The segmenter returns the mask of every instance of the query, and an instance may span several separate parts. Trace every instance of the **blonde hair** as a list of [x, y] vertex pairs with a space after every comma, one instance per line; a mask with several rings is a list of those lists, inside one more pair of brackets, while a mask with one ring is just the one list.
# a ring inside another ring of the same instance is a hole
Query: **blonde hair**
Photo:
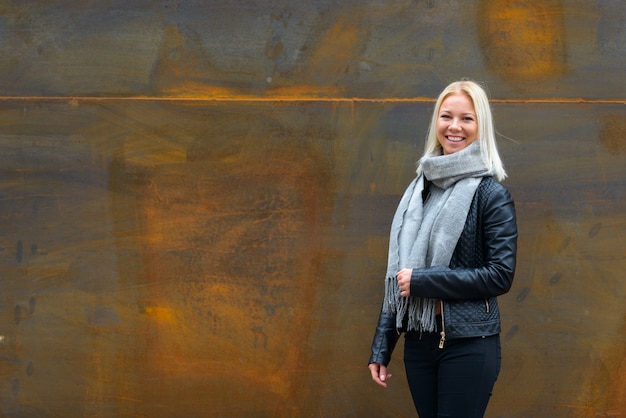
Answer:
[[[466, 80], [452, 82], [443, 90], [436, 101], [434, 111], [431, 120], [426, 139], [424, 154], [422, 158], [429, 155], [440, 155], [442, 152], [442, 148], [437, 138], [437, 133], [436, 129], [440, 108], [443, 102], [449, 95], [457, 93], [464, 94], [469, 97], [473, 104], [475, 109], [478, 127], [478, 135], [477, 140], [481, 142], [481, 150], [483, 160], [487, 168], [491, 171], [498, 181], [504, 180], [507, 176], [501, 159], [498, 152], [492, 115], [487, 95], [484, 89], [477, 82]], [[417, 171], [418, 175], [423, 170], [419, 162]]]

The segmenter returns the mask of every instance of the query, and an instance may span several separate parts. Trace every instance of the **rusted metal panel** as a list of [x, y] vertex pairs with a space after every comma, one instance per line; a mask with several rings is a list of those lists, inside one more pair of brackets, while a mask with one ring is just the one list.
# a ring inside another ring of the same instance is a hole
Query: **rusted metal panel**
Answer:
[[263, 2], [237, 1], [171, 1], [147, 2], [118, 0], [105, 3], [76, 1], [6, 2], [2, 7], [2, 32], [1, 51], [2, 96], [185, 96], [214, 97], [271, 96], [402, 98], [435, 96], [447, 83], [460, 77], [470, 77], [486, 82], [495, 98], [556, 98], [623, 99], [626, 93], [623, 79], [626, 5], [621, 1], [549, 0], [542, 2], [527, 0], [466, 0], [461, 8], [456, 2], [439, 0], [387, 1], [374, 0], [278, 1]]
[[621, 2], [507, 1], [453, 3], [440, 1], [389, 2], [161, 2], [150, 5], [124, 1], [105, 6], [84, 2], [12, 3], [2, 6], [0, 149], [0, 415], [11, 417], [52, 416], [221, 416], [415, 416], [402, 373], [400, 346], [392, 362], [395, 384], [385, 391], [370, 382], [365, 364], [381, 298], [389, 221], [420, 155], [434, 96], [448, 80], [468, 75], [487, 82], [492, 94], [501, 151], [511, 177], [505, 182], [516, 199], [520, 233], [519, 267], [513, 290], [502, 298], [504, 365], [487, 415], [491, 417], [590, 417], [624, 415], [626, 386], [624, 291], [626, 208], [624, 44], [626, 8]]

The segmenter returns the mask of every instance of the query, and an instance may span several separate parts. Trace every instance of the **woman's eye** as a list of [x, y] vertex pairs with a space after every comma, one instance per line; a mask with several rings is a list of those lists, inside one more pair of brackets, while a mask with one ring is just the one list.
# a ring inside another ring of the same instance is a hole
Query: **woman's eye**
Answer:
[[441, 115], [440, 117], [443, 119], [448, 119], [451, 117], [448, 115]]

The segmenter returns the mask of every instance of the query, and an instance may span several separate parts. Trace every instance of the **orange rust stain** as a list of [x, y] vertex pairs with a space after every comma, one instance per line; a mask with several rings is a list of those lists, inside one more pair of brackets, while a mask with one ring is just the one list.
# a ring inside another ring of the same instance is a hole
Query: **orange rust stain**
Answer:
[[626, 350], [625, 348], [622, 358], [622, 362], [615, 376], [614, 384], [609, 387], [609, 408], [607, 412], [608, 416], [618, 416], [622, 413], [626, 413]]
[[[310, 331], [307, 319], [312, 313], [316, 292], [316, 265], [309, 260], [319, 247], [317, 225], [321, 224], [318, 219], [327, 208], [321, 206], [320, 198], [330, 186], [325, 159], [304, 143], [279, 141], [280, 147], [273, 144], [284, 135], [292, 135], [290, 131], [281, 132], [272, 124], [260, 126], [254, 133], [254, 153], [240, 152], [234, 154], [232, 163], [219, 163], [213, 158], [186, 163], [142, 166], [144, 182], [137, 184], [146, 270], [145, 313], [151, 319], [145, 351], [146, 367], [167, 376], [184, 376], [190, 373], [203, 374], [211, 381], [222, 377], [214, 377], [228, 362], [229, 380], [234, 376], [243, 385], [251, 382], [285, 398], [293, 398], [303, 379], [299, 370], [306, 361], [306, 346]], [[157, 154], [172, 147], [163, 143], [150, 151]], [[292, 260], [299, 260], [296, 273], [291, 268]], [[255, 262], [239, 263], [244, 257]], [[151, 145], [145, 138], [142, 144]]]
[[170, 26], [165, 29], [158, 52], [158, 57], [155, 61], [150, 76], [151, 84], [155, 90], [161, 92], [176, 91], [184, 95], [191, 94], [197, 94], [197, 90], [205, 91], [208, 85], [213, 84], [209, 80], [221, 79], [222, 75], [214, 67], [198, 35], [192, 31], [188, 33], [182, 33], [178, 26]]
[[161, 90], [163, 94], [170, 97], [191, 98], [200, 98], [205, 97], [224, 98], [233, 97], [237, 96], [237, 92], [232, 89], [223, 87], [209, 85], [199, 82], [182, 82], [174, 87], [165, 88]]
[[487, 67], [509, 82], [536, 82], [564, 74], [567, 70], [565, 43], [566, 36], [563, 18], [563, 7], [560, 0], [540, 2], [529, 0], [521, 1], [499, 0], [482, 0], [477, 10], [480, 44]]
[[[605, 359], [606, 365], [601, 368], [596, 368], [598, 374], [602, 368], [607, 371], [608, 379], [602, 382], [605, 384], [600, 386], [597, 391], [598, 393], [597, 409], [605, 413], [607, 417], [617, 417], [626, 414], [626, 347], [623, 343], [618, 345], [616, 351], [604, 351], [608, 355]], [[626, 335], [626, 321], [624, 321], [621, 330], [621, 336]], [[622, 320], [626, 320], [626, 316], [622, 316]], [[600, 417], [600, 414], [595, 415]]]
[[343, 74], [356, 55], [355, 51], [359, 44], [360, 39], [358, 26], [344, 22], [340, 18], [323, 36], [318, 43], [316, 48], [310, 58], [310, 66], [309, 73], [323, 79]]
[[332, 86], [318, 86], [298, 85], [300, 86], [284, 87], [279, 87], [266, 90], [267, 97], [276, 100], [287, 100], [309, 98], [332, 97], [337, 95], [341, 90]]
[[623, 117], [623, 114], [612, 114], [603, 118], [603, 123], [600, 130], [600, 138], [606, 149], [613, 155], [618, 155], [626, 153], [626, 140], [624, 137], [624, 132], [626, 132], [626, 121]]
[[219, 100], [226, 100], [230, 99], [239, 100], [255, 100], [255, 98], [266, 98], [273, 101], [303, 99], [310, 99], [314, 100], [321, 97], [332, 97], [337, 95], [341, 91], [337, 88], [332, 86], [300, 85], [296, 86], [285, 86], [267, 89], [264, 96], [256, 96], [242, 93], [234, 89], [213, 86], [200, 83], [188, 83], [190, 82], [171, 88], [161, 90], [166, 96], [175, 98], [194, 99], [212, 98]]
[[174, 311], [170, 308], [159, 306], [147, 306], [142, 308], [142, 312], [150, 317], [160, 323], [167, 324], [176, 324], [176, 316]]

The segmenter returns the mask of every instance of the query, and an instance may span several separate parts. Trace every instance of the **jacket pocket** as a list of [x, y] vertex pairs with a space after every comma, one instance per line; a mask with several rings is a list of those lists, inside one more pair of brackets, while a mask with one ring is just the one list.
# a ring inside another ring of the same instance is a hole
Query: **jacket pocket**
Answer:
[[450, 322], [457, 324], [464, 323], [472, 323], [488, 321], [498, 316], [498, 310], [496, 298], [488, 298], [486, 299], [481, 299], [462, 301], [450, 301], [446, 303], [449, 305], [449, 312], [446, 312], [448, 316], [446, 319]]

